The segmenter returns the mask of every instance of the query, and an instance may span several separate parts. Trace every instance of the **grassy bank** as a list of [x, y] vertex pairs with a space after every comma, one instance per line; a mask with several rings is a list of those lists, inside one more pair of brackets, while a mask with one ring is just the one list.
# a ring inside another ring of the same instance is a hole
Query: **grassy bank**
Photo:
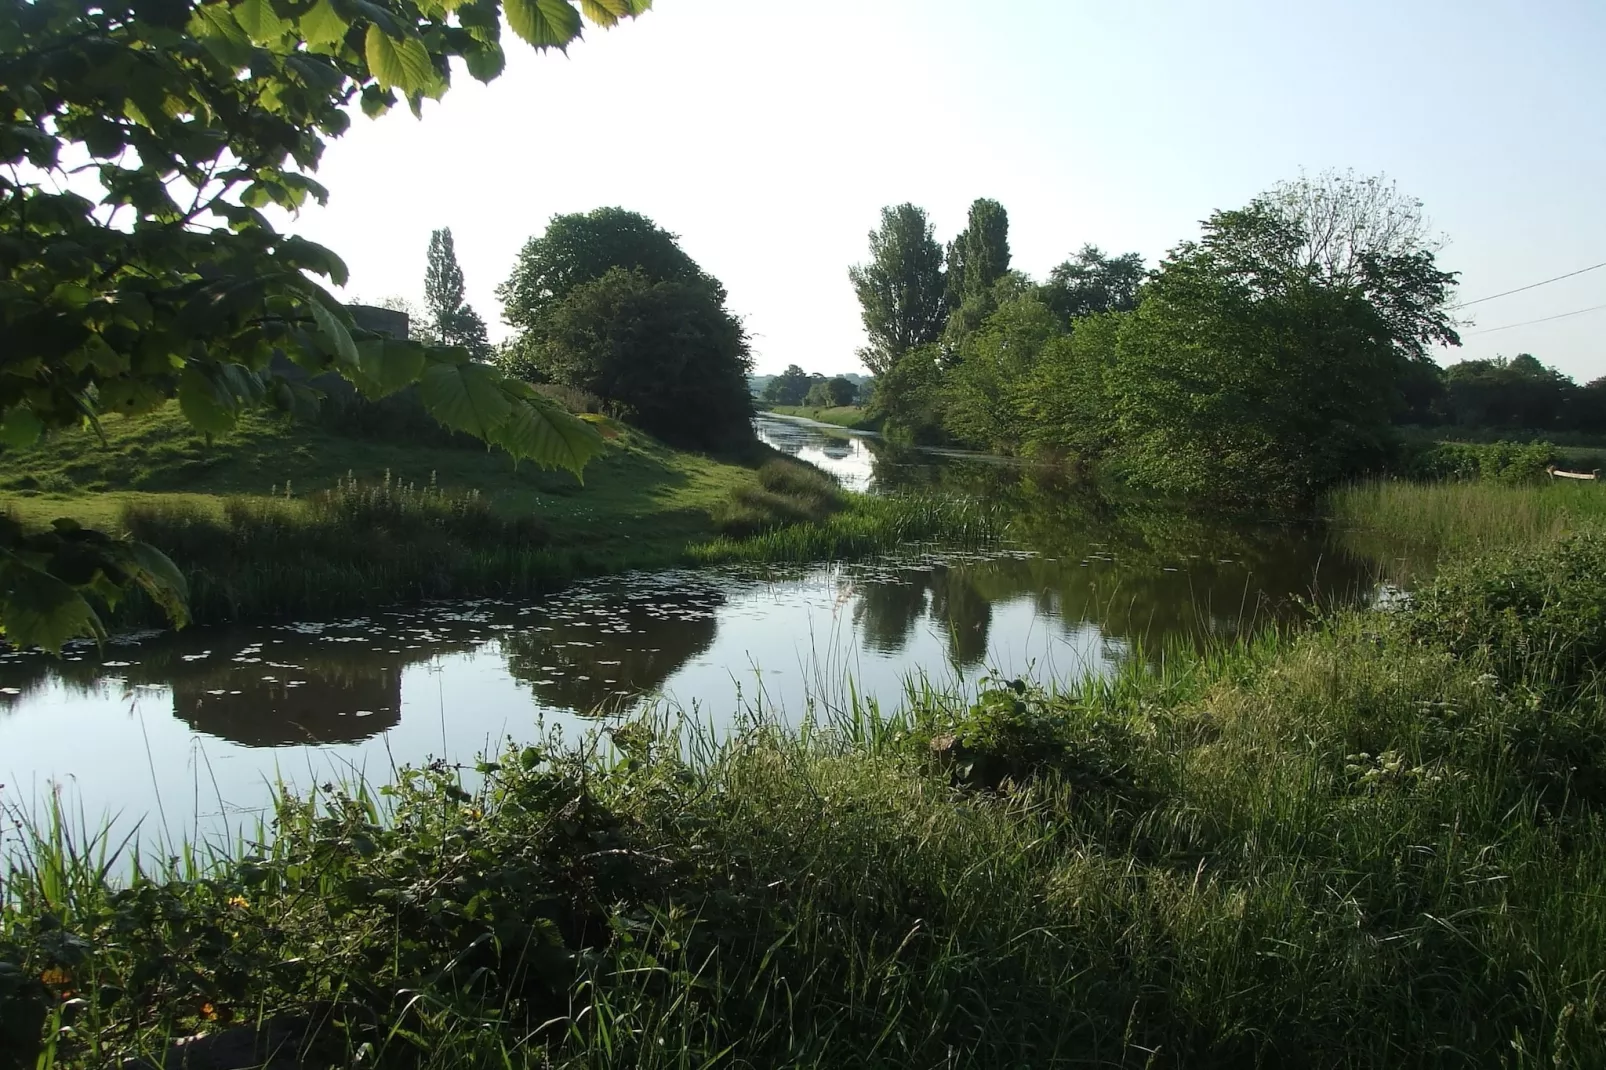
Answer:
[[[485, 784], [466, 791], [448, 768], [411, 773], [388, 791], [284, 801], [271, 845], [187, 854], [122, 888], [106, 876], [124, 866], [44, 817], [7, 880], [0, 935], [0, 1018], [17, 1038], [52, 1037], [43, 1066], [101, 1066], [124, 1054], [156, 1054], [177, 1034], [255, 1029], [308, 1044], [316, 1065], [559, 1067], [682, 1066], [1591, 1067], [1606, 1061], [1606, 824], [1606, 708], [1595, 672], [1606, 631], [1587, 616], [1606, 546], [1570, 546], [1592, 564], [1568, 572], [1544, 554], [1465, 567], [1430, 592], [1432, 611], [1340, 617], [1319, 631], [1159, 659], [1162, 666], [1049, 691], [1002, 681], [972, 697], [913, 689], [897, 714], [845, 703], [800, 733], [757, 718], [721, 741], [640, 725], [613, 731], [611, 749], [515, 748], [484, 768]], [[1445, 632], [1440, 622], [1506, 618], [1505, 632]], [[1509, 606], [1488, 603], [1490, 589], [1522, 591]]]
[[881, 423], [879, 419], [869, 417], [865, 409], [859, 406], [849, 406], [829, 407], [769, 405], [767, 410], [782, 415], [797, 416], [850, 429], [876, 431], [880, 430]]
[[[199, 623], [357, 609], [376, 604], [438, 597], [531, 594], [579, 576], [705, 561], [766, 559], [766, 546], [790, 559], [798, 546], [857, 553], [887, 548], [900, 539], [940, 537], [945, 515], [922, 503], [872, 503], [847, 494], [820, 471], [760, 446], [743, 456], [719, 458], [673, 450], [623, 425], [593, 415], [608, 444], [580, 481], [565, 473], [544, 472], [442, 436], [358, 435], [252, 414], [235, 433], [208, 443], [191, 431], [171, 407], [139, 421], [110, 421], [104, 445], [85, 432], [57, 436], [33, 450], [7, 452], [0, 507], [38, 525], [60, 516], [129, 533], [166, 551], [190, 581], [194, 616]], [[160, 623], [156, 608], [134, 601], [120, 611], [122, 624]]]
[[1552, 483], [1509, 485], [1491, 481], [1419, 483], [1398, 481], [1371, 481], [1342, 488], [1330, 498], [1329, 511], [1335, 524], [1355, 532], [1377, 536], [1381, 543], [1419, 548], [1431, 552], [1470, 552], [1509, 547], [1549, 544], [1571, 532], [1606, 528], [1606, 487], [1592, 482], [1556, 481]]

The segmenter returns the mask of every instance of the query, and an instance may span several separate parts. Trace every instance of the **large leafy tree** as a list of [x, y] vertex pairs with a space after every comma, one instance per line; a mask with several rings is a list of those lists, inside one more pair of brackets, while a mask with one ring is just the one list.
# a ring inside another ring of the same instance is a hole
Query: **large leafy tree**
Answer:
[[1568, 376], [1546, 365], [1530, 354], [1522, 353], [1510, 359], [1499, 358], [1458, 362], [1445, 369], [1444, 376], [1449, 406], [1456, 422], [1465, 425], [1510, 429], [1558, 429], [1574, 423], [1572, 408], [1580, 389]]
[[[373, 117], [404, 101], [416, 114], [448, 89], [455, 59], [483, 82], [502, 72], [502, 22], [535, 48], [563, 47], [580, 35], [582, 12], [602, 26], [641, 12], [651, 0], [540, 0], [111, 0], [34, 0], [0, 6], [0, 217], [0, 445], [29, 444], [49, 429], [145, 411], [171, 397], [203, 432], [227, 431], [244, 408], [270, 402], [289, 408], [306, 404], [305, 390], [270, 370], [280, 354], [312, 371], [338, 371], [374, 397], [416, 382], [424, 405], [441, 421], [537, 462], [579, 469], [598, 446], [595, 434], [524, 386], [450, 348], [432, 348], [364, 336], [316, 279], [343, 285], [347, 269], [333, 252], [275, 229], [260, 209], [272, 204], [292, 211], [328, 195], [312, 177], [327, 139], [345, 133], [353, 104]], [[145, 550], [64, 523], [43, 534], [0, 525], [0, 626], [11, 643], [56, 645], [71, 635], [103, 632], [97, 609], [137, 583], [153, 593], [182, 621], [183, 591], [175, 570]]]
[[476, 361], [487, 361], [493, 353], [484, 321], [465, 299], [466, 281], [457, 259], [451, 229], [443, 228], [432, 232], [427, 254], [424, 295], [427, 320], [425, 330], [432, 339], [445, 345], [463, 347]]
[[799, 366], [794, 364], [788, 366], [783, 372], [771, 378], [766, 385], [762, 394], [762, 400], [772, 404], [791, 406], [802, 404], [810, 389], [813, 381], [812, 377]]
[[859, 301], [869, 344], [859, 352], [862, 362], [878, 377], [886, 373], [906, 351], [935, 342], [940, 337], [947, 314], [942, 248], [934, 239], [932, 228], [923, 209], [908, 203], [882, 208], [880, 227], [869, 233], [870, 261], [849, 268], [849, 277]]
[[740, 321], [725, 309], [721, 292], [700, 281], [658, 280], [635, 268], [614, 267], [599, 278], [577, 286], [548, 314], [541, 349], [542, 367], [552, 381], [591, 392], [615, 403], [630, 422], [668, 441], [710, 449], [733, 447], [751, 441], [752, 398], [746, 381], [751, 369], [748, 341]]
[[1120, 328], [1115, 374], [1109, 377], [1122, 441], [1138, 481], [1165, 492], [1232, 500], [1301, 501], [1380, 460], [1389, 417], [1395, 409], [1402, 372], [1430, 341], [1455, 339], [1445, 309], [1454, 277], [1437, 269], [1431, 249], [1360, 245], [1352, 263], [1310, 253], [1326, 247], [1310, 233], [1325, 218], [1308, 214], [1298, 201], [1275, 196], [1259, 198], [1244, 210], [1215, 213], [1205, 224], [1203, 240], [1174, 249], [1147, 287], [1143, 301]]
[[634, 271], [653, 281], [674, 281], [704, 284], [724, 299], [724, 289], [679, 246], [677, 237], [643, 215], [617, 207], [604, 207], [585, 213], [554, 215], [543, 234], [530, 238], [521, 251], [510, 276], [498, 289], [507, 323], [522, 332], [541, 336], [547, 331], [549, 314], [577, 287], [596, 280], [615, 267]]
[[947, 329], [950, 347], [956, 346], [969, 334], [976, 330], [997, 305], [994, 286], [1008, 274], [1011, 256], [1008, 240], [1008, 213], [998, 201], [979, 197], [970, 206], [966, 228], [947, 247], [947, 302], [951, 310]]
[[1043, 301], [1066, 321], [1113, 312], [1129, 311], [1137, 305], [1139, 287], [1147, 274], [1142, 257], [1137, 252], [1110, 257], [1095, 245], [1087, 244], [1070, 258], [1051, 269], [1049, 280], [1042, 288]]

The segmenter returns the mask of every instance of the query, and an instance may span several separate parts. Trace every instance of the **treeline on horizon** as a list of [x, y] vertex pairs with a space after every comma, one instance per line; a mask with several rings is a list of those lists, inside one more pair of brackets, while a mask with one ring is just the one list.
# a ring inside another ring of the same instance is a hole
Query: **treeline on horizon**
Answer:
[[1059, 459], [1118, 475], [1136, 486], [1178, 497], [1249, 503], [1303, 504], [1341, 481], [1402, 464], [1401, 424], [1500, 429], [1606, 431], [1606, 378], [1581, 386], [1528, 355], [1439, 367], [1429, 351], [1460, 342], [1453, 316], [1456, 277], [1435, 262], [1439, 245], [1417, 202], [1384, 178], [1330, 172], [1277, 185], [1242, 208], [1212, 212], [1199, 239], [1180, 242], [1150, 271], [1138, 253], [1111, 255], [1089, 244], [1038, 281], [1011, 267], [1007, 212], [993, 199], [973, 202], [965, 229], [943, 247], [922, 208], [907, 203], [883, 209], [866, 262], [849, 269], [870, 343], [859, 354], [876, 379], [868, 406], [893, 437]]

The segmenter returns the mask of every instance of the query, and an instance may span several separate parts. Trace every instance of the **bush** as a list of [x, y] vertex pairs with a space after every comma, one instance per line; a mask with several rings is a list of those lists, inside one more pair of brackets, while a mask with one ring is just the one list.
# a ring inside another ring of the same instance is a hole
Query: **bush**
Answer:
[[1408, 633], [1419, 641], [1445, 649], [1458, 658], [1479, 660], [1504, 681], [1571, 690], [1592, 677], [1606, 662], [1606, 535], [1580, 532], [1547, 546], [1511, 549], [1450, 565], [1414, 594], [1402, 618]]
[[1560, 462], [1560, 455], [1555, 446], [1548, 442], [1521, 443], [1505, 442], [1476, 443], [1440, 442], [1406, 454], [1404, 475], [1417, 480], [1491, 480], [1509, 484], [1533, 482], [1546, 477], [1546, 468]]
[[1128, 721], [1082, 701], [1052, 695], [1017, 678], [983, 690], [975, 703], [957, 716], [929, 723], [912, 738], [927, 751], [927, 759], [949, 775], [956, 786], [992, 790], [1042, 777], [1053, 777], [1076, 792], [1094, 793], [1130, 803], [1149, 802], [1158, 797], [1151, 769], [1146, 770], [1142, 742]]

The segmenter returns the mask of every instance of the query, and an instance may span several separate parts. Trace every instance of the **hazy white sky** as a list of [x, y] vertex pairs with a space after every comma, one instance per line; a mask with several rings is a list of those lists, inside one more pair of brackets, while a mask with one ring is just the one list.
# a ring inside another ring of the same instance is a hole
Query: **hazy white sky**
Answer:
[[[1009, 211], [1014, 265], [1039, 277], [1085, 241], [1155, 260], [1215, 208], [1236, 207], [1279, 180], [1329, 167], [1386, 173], [1419, 198], [1450, 241], [1440, 263], [1460, 272], [1466, 301], [1606, 261], [1606, 5], [1599, 1], [1359, 0], [1320, 3], [1022, 0], [660, 0], [647, 16], [609, 32], [594, 30], [568, 54], [537, 55], [510, 37], [508, 73], [488, 87], [463, 75], [419, 123], [405, 109], [373, 122], [358, 116], [349, 135], [330, 147], [319, 176], [333, 196], [291, 226], [343, 254], [353, 273], [348, 295], [420, 297], [429, 230], [451, 226], [473, 303], [502, 336], [495, 285], [506, 277], [521, 245], [555, 214], [615, 204], [645, 213], [679, 236], [688, 252], [727, 284], [733, 309], [747, 321], [761, 372], [796, 363], [820, 372], [855, 370], [863, 333], [845, 268], [863, 257], [881, 206], [908, 200], [928, 209], [942, 241], [954, 235], [973, 197], [996, 197]], [[1606, 375], [1606, 310], [1508, 330], [1490, 329], [1606, 303], [1606, 268], [1477, 307], [1456, 359], [1529, 351], [1582, 381]]]

